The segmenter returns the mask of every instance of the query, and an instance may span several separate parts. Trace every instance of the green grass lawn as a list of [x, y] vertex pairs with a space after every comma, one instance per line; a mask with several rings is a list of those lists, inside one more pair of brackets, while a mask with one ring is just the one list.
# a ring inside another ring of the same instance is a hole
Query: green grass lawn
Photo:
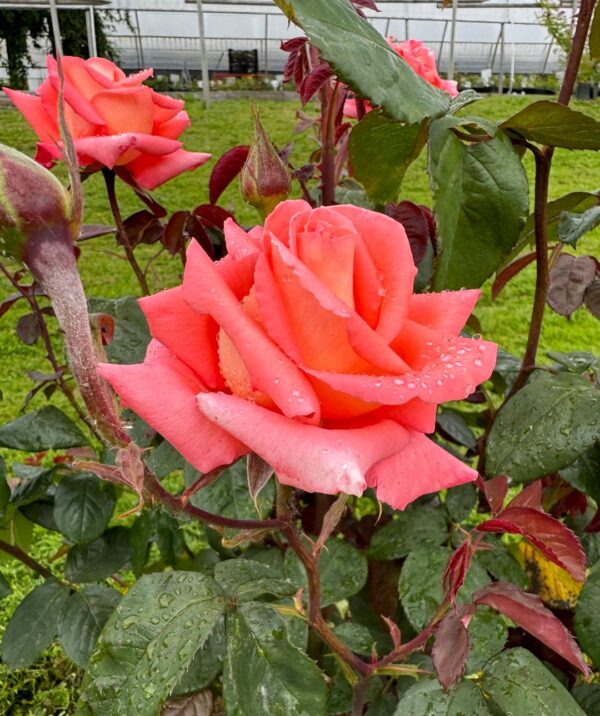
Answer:
[[[0, 668], [0, 713], [23, 714], [58, 714], [71, 712], [73, 689], [78, 674], [54, 648], [36, 668], [8, 674]], [[491, 302], [488, 285], [476, 311], [481, 323], [484, 336], [513, 352], [520, 353], [525, 344], [534, 286], [534, 270], [532, 266], [510, 284], [495, 303]], [[216, 157], [235, 144], [247, 143], [251, 140], [253, 122], [248, 101], [239, 100], [216, 103], [206, 112], [197, 100], [186, 103], [193, 124], [184, 136], [186, 149], [211, 152]], [[0, 352], [2, 356], [0, 422], [16, 417], [25, 394], [33, 385], [26, 371], [47, 369], [41, 346], [27, 347], [15, 335], [16, 318], [27, 311], [24, 306], [13, 310], [0, 319]], [[88, 295], [111, 297], [138, 293], [129, 265], [115, 255], [114, 240], [92, 240], [84, 245], [80, 263]], [[600, 350], [600, 323], [581, 308], [569, 321], [548, 310], [540, 350]], [[559, 151], [555, 155], [550, 191], [552, 199], [574, 190], [595, 190], [600, 188], [600, 161], [596, 153]], [[268, 101], [260, 104], [262, 120], [278, 146], [294, 141], [293, 160], [304, 164], [315, 145], [308, 134], [293, 135], [297, 103]], [[193, 173], [184, 175], [155, 191], [156, 198], [171, 211], [190, 208], [207, 201], [207, 184], [211, 163]], [[29, 154], [33, 154], [36, 137], [21, 117], [15, 110], [0, 110], [0, 142], [11, 145]], [[0, 627], [34, 583], [30, 573], [20, 565], [3, 561], [0, 566], [15, 587], [15, 594], [0, 603]], [[95, 175], [85, 183], [87, 223], [112, 223], [100, 175]], [[519, 97], [507, 98], [489, 97], [466, 109], [470, 113], [494, 119], [506, 118], [526, 105], [531, 99]], [[404, 181], [403, 198], [431, 205], [431, 199], [423, 154], [409, 171]], [[163, 257], [156, 262], [150, 279], [152, 288], [156, 290], [176, 284], [180, 278], [180, 262]], [[224, 194], [223, 205], [234, 211], [240, 222], [250, 224], [256, 221], [255, 211], [244, 205], [235, 184]], [[60, 545], [60, 537], [36, 530], [44, 539], [34, 539], [32, 553], [45, 563]], [[578, 251], [600, 255], [600, 229], [580, 241]], [[142, 207], [127, 188], [120, 191], [124, 216]], [[600, 118], [600, 103], [575, 103], [576, 108]], [[525, 161], [529, 177], [533, 176], [532, 162], [528, 156]], [[37, 397], [31, 407], [40, 407], [45, 399]], [[10, 293], [10, 287], [0, 284], [2, 294]]]

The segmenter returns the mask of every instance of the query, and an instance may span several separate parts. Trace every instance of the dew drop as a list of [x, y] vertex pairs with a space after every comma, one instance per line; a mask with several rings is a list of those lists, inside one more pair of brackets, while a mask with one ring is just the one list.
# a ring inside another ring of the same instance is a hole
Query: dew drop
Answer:
[[478, 367], [481, 367], [483, 365], [481, 360], [477, 359], [474, 360], [474, 365]]
[[415, 383], [411, 382], [410, 381], [407, 385], [408, 388], [410, 389], [414, 389], [415, 387]]
[[398, 378], [397, 378], [393, 380], [394, 384], [400, 386], [404, 384], [404, 382], [402, 379]]

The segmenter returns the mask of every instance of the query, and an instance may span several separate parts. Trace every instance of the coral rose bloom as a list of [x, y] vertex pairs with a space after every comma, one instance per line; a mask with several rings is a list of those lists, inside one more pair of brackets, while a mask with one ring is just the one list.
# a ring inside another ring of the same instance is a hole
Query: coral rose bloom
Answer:
[[[83, 59], [67, 56], [62, 59], [65, 78], [64, 92], [66, 121], [73, 138], [81, 166], [125, 167], [141, 187], [150, 190], [185, 171], [198, 167], [211, 159], [211, 154], [189, 152], [182, 149], [182, 143], [177, 139], [190, 123], [187, 113], [183, 110], [184, 102], [157, 93], [141, 83], [154, 73], [149, 69], [128, 77], [114, 63], [102, 58]], [[36, 91], [37, 96], [8, 89], [4, 90], [32, 127], [40, 140], [37, 146], [36, 161], [49, 168], [62, 154], [57, 115], [59, 80], [56, 62], [52, 56], [47, 56], [48, 76]]]
[[[389, 45], [416, 73], [433, 86], [446, 92], [454, 98], [458, 93], [457, 81], [443, 80], [439, 75], [437, 70], [434, 52], [421, 41], [411, 39], [401, 42], [397, 42], [389, 36], [386, 40]], [[345, 102], [344, 109], [345, 116], [357, 119], [356, 99], [350, 99]], [[367, 102], [366, 110], [370, 111], [371, 107]]]
[[476, 472], [425, 437], [434, 430], [437, 403], [464, 398], [490, 376], [495, 364], [496, 344], [458, 336], [480, 293], [476, 290], [412, 295], [415, 268], [406, 234], [401, 224], [381, 214], [348, 205], [313, 209], [302, 200], [284, 201], [267, 217], [265, 225], [246, 233], [230, 220], [225, 227], [228, 256], [214, 264], [196, 241], [189, 245], [183, 285], [140, 300], [153, 337], [143, 365], [100, 365], [101, 374], [114, 386], [123, 401], [158, 431], [197, 469], [206, 472], [253, 450], [274, 467], [280, 482], [311, 492], [361, 494], [368, 486], [376, 489], [378, 498], [400, 509], [419, 496], [476, 479]]

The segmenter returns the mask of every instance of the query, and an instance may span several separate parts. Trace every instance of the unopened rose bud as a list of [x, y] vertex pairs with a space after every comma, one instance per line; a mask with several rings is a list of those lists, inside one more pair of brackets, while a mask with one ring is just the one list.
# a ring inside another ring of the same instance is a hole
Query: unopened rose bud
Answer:
[[42, 236], [51, 237], [55, 241], [73, 247], [75, 228], [72, 224], [70, 194], [53, 174], [25, 155], [9, 147], [0, 144], [0, 253], [27, 261], [28, 256]]
[[274, 209], [276, 205], [287, 198], [291, 191], [291, 176], [287, 167], [279, 155], [261, 123], [257, 113], [255, 116], [255, 136], [246, 161], [242, 169], [240, 176], [241, 189], [244, 199], [258, 210], [263, 219]]

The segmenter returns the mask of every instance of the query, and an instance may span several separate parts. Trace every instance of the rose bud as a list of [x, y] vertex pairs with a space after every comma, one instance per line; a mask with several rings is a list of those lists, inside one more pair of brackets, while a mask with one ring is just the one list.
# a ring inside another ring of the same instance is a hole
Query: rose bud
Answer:
[[63, 332], [72, 373], [77, 382], [83, 399], [100, 433], [111, 443], [124, 444], [129, 441], [121, 426], [112, 392], [107, 384], [97, 372], [97, 358], [90, 326], [86, 299], [77, 266], [74, 240], [79, 230], [78, 222], [72, 218], [70, 195], [54, 175], [27, 156], [11, 148], [0, 144], [0, 251], [25, 263], [51, 300], [54, 312]]
[[287, 167], [280, 157], [260, 121], [258, 114], [255, 114], [255, 136], [246, 161], [240, 175], [241, 192], [245, 200], [257, 209], [263, 219], [280, 203], [287, 198], [291, 191], [291, 176]]

